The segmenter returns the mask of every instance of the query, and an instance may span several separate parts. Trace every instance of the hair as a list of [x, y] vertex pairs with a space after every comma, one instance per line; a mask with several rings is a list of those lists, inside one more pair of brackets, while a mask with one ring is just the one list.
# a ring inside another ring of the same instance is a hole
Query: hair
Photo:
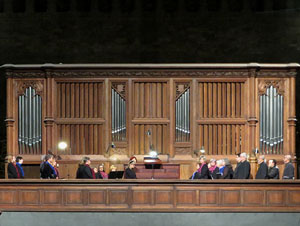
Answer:
[[275, 159], [271, 159], [274, 164], [274, 168], [277, 164], [277, 161]]
[[224, 158], [223, 160], [226, 166], [227, 165], [231, 165], [230, 160], [228, 158]]
[[206, 157], [203, 155], [202, 154], [199, 158], [199, 160], [204, 159], [202, 160], [206, 161]]
[[16, 162], [18, 162], [23, 159], [21, 156], [17, 156], [16, 158]]
[[50, 159], [54, 157], [52, 154], [47, 154], [44, 159], [44, 161], [48, 161]]
[[216, 162], [216, 159], [212, 159], [214, 158], [210, 159], [210, 162]]
[[223, 159], [218, 160], [216, 161], [217, 165], [222, 165]]
[[85, 163], [91, 159], [88, 157], [83, 157], [79, 165], [82, 165], [87, 164]]
[[13, 157], [13, 155], [7, 155], [6, 158], [5, 158], [7, 163], [12, 163]]
[[103, 171], [105, 171], [104, 166], [104, 164], [102, 163], [98, 165], [98, 169], [102, 166], [103, 167]]
[[241, 157], [247, 158], [247, 154], [244, 152], [240, 154], [240, 158]]
[[259, 158], [262, 158], [260, 159], [265, 160], [265, 156], [264, 155], [260, 155]]
[[117, 169], [117, 167], [113, 165], [110, 166], [110, 171], [114, 170], [112, 169]]
[[237, 153], [236, 156], [240, 157], [241, 153]]
[[284, 157], [288, 159], [289, 161], [290, 163], [292, 159], [291, 155], [285, 155]]

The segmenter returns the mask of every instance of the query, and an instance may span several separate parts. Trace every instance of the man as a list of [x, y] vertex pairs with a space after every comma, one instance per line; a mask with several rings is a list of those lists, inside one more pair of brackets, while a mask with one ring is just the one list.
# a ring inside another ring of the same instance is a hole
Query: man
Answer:
[[41, 178], [44, 179], [56, 179], [57, 175], [56, 176], [56, 172], [52, 164], [52, 163], [54, 156], [50, 154], [47, 154], [45, 158], [45, 162], [43, 164], [41, 168]]
[[283, 160], [285, 165], [285, 166], [282, 179], [294, 179], [294, 167], [291, 162], [291, 155], [285, 155]]
[[234, 179], [250, 179], [250, 164], [247, 160], [247, 154], [245, 153], [241, 153], [240, 156], [240, 164], [239, 162], [236, 168], [235, 175]]
[[277, 163], [275, 159], [270, 159], [268, 165], [269, 165], [268, 174], [268, 179], [279, 179], [279, 170], [276, 166]]
[[239, 152], [236, 156], [236, 160], [237, 164], [235, 169], [234, 172], [233, 179], [238, 179], [236, 178], [237, 176], [237, 172], [241, 162], [240, 155], [240, 154]]
[[16, 159], [16, 165], [18, 169], [18, 170], [20, 173], [20, 178], [24, 178], [24, 171], [22, 167], [23, 159], [21, 156], [17, 156]]
[[124, 174], [124, 178], [127, 179], [137, 179], [136, 174], [134, 170], [135, 166], [135, 162], [134, 160], [130, 160], [128, 166], [125, 171]]
[[256, 179], [266, 179], [268, 178], [267, 174], [268, 176], [268, 167], [266, 163], [265, 164], [265, 159], [264, 155], [260, 155], [258, 159], [259, 168], [256, 174], [255, 180]]
[[94, 169], [93, 170], [90, 166], [91, 162], [89, 157], [83, 157], [83, 158], [80, 164], [79, 165], [76, 175], [76, 178], [79, 179], [96, 179], [96, 175]]

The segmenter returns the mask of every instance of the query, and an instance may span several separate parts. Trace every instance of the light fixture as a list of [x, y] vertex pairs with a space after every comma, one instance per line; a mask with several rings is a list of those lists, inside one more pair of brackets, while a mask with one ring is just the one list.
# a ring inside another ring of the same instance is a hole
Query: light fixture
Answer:
[[62, 141], [58, 143], [58, 148], [61, 150], [65, 150], [67, 147], [68, 146], [66, 142]]
[[155, 158], [157, 158], [158, 154], [156, 151], [150, 151], [149, 153], [150, 157]]
[[200, 150], [200, 153], [203, 154], [205, 153], [205, 150], [203, 145]]

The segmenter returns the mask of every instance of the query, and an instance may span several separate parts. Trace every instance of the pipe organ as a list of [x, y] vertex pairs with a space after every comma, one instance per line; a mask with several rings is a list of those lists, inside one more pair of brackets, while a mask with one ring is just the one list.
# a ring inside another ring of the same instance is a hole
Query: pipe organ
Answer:
[[[264, 64], [251, 63], [247, 64], [82, 64], [6, 65], [1, 66], [7, 78], [7, 154], [22, 155], [28, 164], [39, 164], [41, 156], [50, 150], [62, 157], [62, 175], [66, 178], [74, 178], [78, 161], [83, 156], [90, 156], [95, 163], [116, 164], [123, 165], [133, 154], [140, 160], [152, 150], [158, 151], [162, 160], [181, 164], [181, 178], [188, 178], [195, 169], [195, 164], [199, 156], [199, 150], [203, 147], [208, 158], [221, 158], [228, 157], [234, 165], [235, 154], [245, 152], [249, 154], [252, 166], [257, 166], [253, 150], [258, 149], [260, 153], [276, 159], [282, 168], [282, 155], [287, 154], [295, 155], [295, 77], [299, 71], [300, 64]], [[68, 145], [67, 150], [58, 150], [59, 141], [65, 141]], [[107, 152], [112, 142], [116, 146]]]

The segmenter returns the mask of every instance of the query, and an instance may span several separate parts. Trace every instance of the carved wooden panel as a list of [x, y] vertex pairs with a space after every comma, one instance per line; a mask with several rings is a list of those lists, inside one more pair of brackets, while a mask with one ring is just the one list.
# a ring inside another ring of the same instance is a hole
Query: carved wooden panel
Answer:
[[285, 204], [285, 191], [279, 190], [275, 190], [273, 191], [267, 191], [267, 204], [271, 206], [275, 205], [276, 207], [277, 205], [281, 206]]
[[232, 205], [240, 205], [241, 203], [241, 191], [239, 190], [222, 190], [222, 204], [231, 206]]
[[83, 192], [80, 190], [68, 190], [66, 191], [65, 192], [65, 204], [68, 205], [83, 205]]
[[218, 204], [219, 196], [219, 191], [215, 190], [212, 190], [208, 191], [200, 191], [200, 205], [205, 205], [210, 206], [208, 205], [213, 205], [213, 206]]
[[5, 191], [7, 190], [0, 190], [0, 203], [3, 204], [15, 205], [16, 204], [17, 196], [17, 190]]
[[244, 204], [247, 205], [263, 205], [264, 203], [264, 191], [247, 190], [244, 190], [244, 195], [243, 193], [244, 200]]
[[90, 190], [88, 193], [88, 203], [89, 205], [93, 205], [106, 204], [106, 197], [107, 195], [105, 190]]
[[40, 204], [40, 192], [37, 190], [25, 190], [21, 191], [20, 195], [21, 199], [20, 200], [22, 205], [36, 205]]
[[196, 191], [194, 190], [178, 190], [176, 193], [177, 206], [180, 206], [185, 205], [183, 206], [190, 205], [196, 205]]
[[110, 203], [111, 205], [116, 204], [127, 204], [128, 200], [128, 194], [127, 190], [111, 190], [109, 195], [110, 197]]
[[50, 205], [61, 205], [62, 201], [62, 191], [56, 190], [45, 190], [43, 193], [43, 204]]
[[172, 206], [173, 202], [173, 191], [171, 190], [156, 190], [155, 193], [155, 203], [156, 205], [163, 204], [171, 204]]
[[293, 206], [296, 205], [294, 206], [300, 205], [300, 191], [292, 190], [288, 192], [288, 201], [289, 205]]
[[148, 190], [134, 190], [132, 196], [133, 194], [133, 204], [148, 204], [149, 206], [151, 197], [151, 192]]

